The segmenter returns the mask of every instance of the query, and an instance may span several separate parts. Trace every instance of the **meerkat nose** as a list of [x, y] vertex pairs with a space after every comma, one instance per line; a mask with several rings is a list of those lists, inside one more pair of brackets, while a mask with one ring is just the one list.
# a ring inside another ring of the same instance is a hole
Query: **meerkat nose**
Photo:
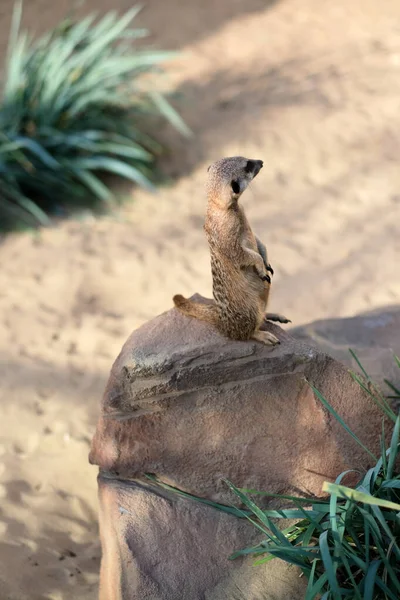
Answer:
[[256, 177], [260, 171], [263, 166], [263, 161], [261, 160], [254, 160], [250, 162], [252, 162], [252, 165], [254, 165], [252, 170], [253, 172], [253, 177]]

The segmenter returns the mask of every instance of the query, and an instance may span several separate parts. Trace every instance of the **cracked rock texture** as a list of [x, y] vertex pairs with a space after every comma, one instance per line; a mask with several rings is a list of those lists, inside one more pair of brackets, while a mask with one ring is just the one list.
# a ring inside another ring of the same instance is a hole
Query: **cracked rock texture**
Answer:
[[340, 472], [353, 467], [368, 468], [370, 459], [328, 412], [314, 395], [309, 382], [318, 389], [362, 441], [373, 450], [378, 450], [382, 414], [350, 376], [346, 367], [316, 348], [296, 339], [274, 324], [265, 325], [282, 341], [278, 347], [271, 348], [255, 342], [235, 342], [227, 340], [205, 324], [183, 316], [173, 309], [148, 322], [130, 336], [113, 366], [103, 400], [102, 411], [92, 444], [90, 462], [99, 465], [100, 517], [103, 551], [100, 600], [166, 600], [179, 598], [217, 600], [236, 598], [240, 600], [304, 598], [304, 585], [297, 572], [278, 562], [254, 570], [249, 561], [228, 561], [227, 557], [234, 550], [255, 542], [258, 538], [251, 526], [214, 509], [170, 494], [146, 482], [145, 473], [153, 473], [165, 482], [193, 494], [228, 504], [233, 500], [222, 480], [226, 478], [238, 486], [279, 493], [320, 494], [323, 481], [335, 479]]

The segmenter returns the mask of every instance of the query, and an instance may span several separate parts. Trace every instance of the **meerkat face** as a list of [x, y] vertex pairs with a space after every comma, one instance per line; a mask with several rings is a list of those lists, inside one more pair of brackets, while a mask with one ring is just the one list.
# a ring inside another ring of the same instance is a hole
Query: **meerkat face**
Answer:
[[207, 194], [220, 204], [230, 207], [235, 205], [244, 191], [261, 169], [264, 161], [255, 159], [249, 159], [242, 157], [230, 157], [224, 158], [210, 165], [208, 169]]

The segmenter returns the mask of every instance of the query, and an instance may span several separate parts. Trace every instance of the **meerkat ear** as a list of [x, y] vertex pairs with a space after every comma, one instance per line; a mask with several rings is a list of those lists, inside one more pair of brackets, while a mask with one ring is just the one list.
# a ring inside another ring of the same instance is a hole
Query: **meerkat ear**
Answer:
[[234, 194], [239, 194], [240, 192], [240, 185], [238, 181], [234, 180], [231, 183], [231, 187]]

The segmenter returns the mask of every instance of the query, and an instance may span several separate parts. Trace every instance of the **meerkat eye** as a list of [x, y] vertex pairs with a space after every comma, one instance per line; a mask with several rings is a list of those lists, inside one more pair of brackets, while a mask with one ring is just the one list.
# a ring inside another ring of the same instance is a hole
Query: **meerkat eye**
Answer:
[[234, 179], [231, 183], [231, 185], [232, 189], [235, 194], [239, 194], [240, 192], [240, 184], [235, 180]]

